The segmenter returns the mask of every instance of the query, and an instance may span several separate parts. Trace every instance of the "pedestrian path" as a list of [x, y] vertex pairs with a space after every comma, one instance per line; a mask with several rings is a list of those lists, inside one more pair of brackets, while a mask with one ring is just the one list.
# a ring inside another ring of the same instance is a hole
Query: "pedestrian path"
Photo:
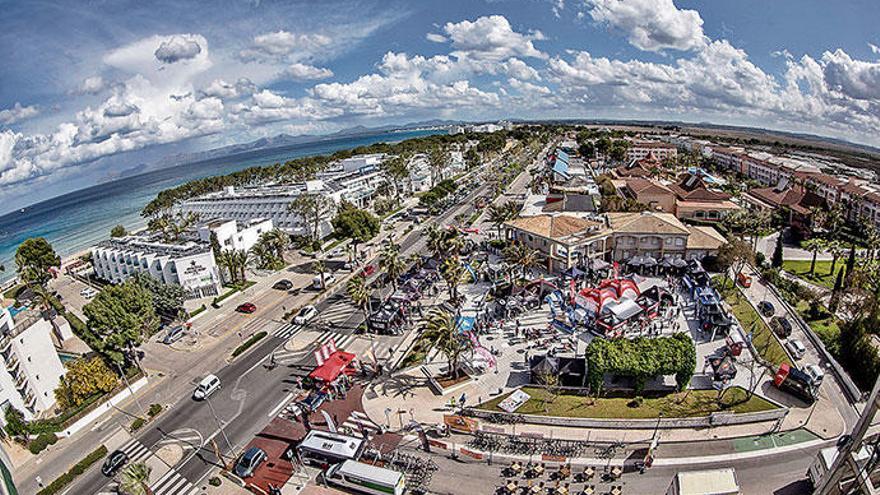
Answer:
[[191, 483], [174, 469], [171, 469], [150, 487], [153, 495], [194, 495], [199, 492], [198, 488]]
[[301, 325], [297, 325], [292, 323], [286, 323], [275, 330], [272, 334], [275, 337], [286, 340], [292, 337], [296, 333], [303, 328]]
[[372, 421], [365, 413], [358, 411], [352, 411], [346, 419], [340, 426], [345, 429], [348, 429], [350, 435], [360, 438], [364, 438], [373, 435], [382, 433], [382, 428]]
[[149, 449], [136, 439], [133, 438], [119, 449], [125, 453], [128, 459], [129, 464], [142, 461], [150, 457], [152, 453]]

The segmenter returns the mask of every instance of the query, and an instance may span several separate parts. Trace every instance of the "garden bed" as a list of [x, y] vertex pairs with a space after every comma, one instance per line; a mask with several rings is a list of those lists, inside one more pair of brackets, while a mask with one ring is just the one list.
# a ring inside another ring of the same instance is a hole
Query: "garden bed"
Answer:
[[[746, 400], [747, 391], [739, 387], [731, 387], [725, 391], [720, 404], [717, 400], [718, 394], [717, 390], [692, 390], [678, 393], [660, 394], [644, 394], [640, 400], [630, 394], [609, 394], [605, 397], [598, 398], [562, 392], [556, 397], [546, 389], [539, 387], [522, 387], [522, 391], [530, 395], [530, 399], [514, 412], [518, 414], [578, 418], [617, 419], [657, 419], [662, 412], [663, 418], [685, 418], [707, 416], [713, 413], [747, 413], [768, 411], [780, 408], [776, 405], [756, 395]], [[504, 412], [496, 406], [510, 394], [506, 394], [479, 405], [478, 409], [494, 412]]]

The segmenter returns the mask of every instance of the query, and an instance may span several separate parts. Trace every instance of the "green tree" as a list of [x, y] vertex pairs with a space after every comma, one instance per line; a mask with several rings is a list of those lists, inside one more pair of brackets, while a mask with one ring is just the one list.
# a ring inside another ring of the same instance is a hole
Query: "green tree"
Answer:
[[783, 250], [782, 233], [780, 233], [777, 238], [771, 260], [771, 267], [776, 268], [781, 268], [783, 264]]
[[167, 322], [172, 321], [183, 317], [184, 309], [184, 302], [186, 298], [186, 292], [180, 285], [174, 284], [165, 284], [146, 273], [140, 272], [130, 278], [150, 293], [154, 308], [158, 316]]
[[755, 253], [749, 243], [739, 239], [733, 239], [722, 246], [719, 250], [717, 258], [718, 266], [726, 276], [729, 269], [733, 268], [733, 275], [731, 279], [733, 281], [742, 270], [746, 264], [754, 264], [755, 260]]
[[458, 287], [464, 278], [465, 270], [460, 260], [456, 258], [446, 258], [440, 266], [440, 273], [447, 285], [450, 301], [457, 306], [458, 304]]
[[423, 335], [437, 347], [446, 359], [449, 366], [449, 374], [453, 379], [458, 378], [461, 357], [468, 347], [467, 339], [457, 330], [454, 316], [450, 312], [435, 308], [428, 313], [423, 329]]
[[[844, 287], [850, 287], [852, 278], [855, 268], [855, 257], [856, 259], [855, 245], [851, 244], [848, 258], [845, 267], [846, 275], [844, 279]], [[873, 260], [872, 256], [869, 260]]]
[[590, 159], [594, 157], [596, 149], [592, 141], [583, 141], [579, 142], [579, 146], [578, 151], [581, 157], [586, 159]]
[[812, 256], [809, 274], [812, 277], [815, 273], [815, 267], [818, 253], [825, 248], [826, 242], [824, 239], [818, 237], [814, 237], [802, 242], [801, 247], [812, 254]]
[[845, 265], [837, 274], [830, 299], [829, 300], [829, 309], [832, 313], [836, 312], [839, 304], [840, 294], [841, 291], [844, 287], [844, 282], [846, 275], [847, 269]]
[[143, 342], [144, 338], [155, 333], [159, 326], [159, 319], [156, 314], [150, 292], [138, 284], [136, 280], [131, 279], [120, 285], [108, 286], [82, 309], [88, 321], [86, 327], [79, 336], [94, 350], [106, 357], [109, 361], [119, 364], [126, 362], [133, 348]]
[[367, 242], [378, 234], [381, 226], [379, 219], [369, 212], [365, 210], [359, 209], [347, 203], [342, 205], [336, 215], [331, 222], [337, 237], [351, 239], [355, 247], [360, 243]]
[[15, 260], [21, 280], [30, 286], [35, 285], [45, 286], [51, 278], [50, 270], [59, 268], [61, 264], [61, 259], [47, 240], [41, 237], [27, 239], [20, 244], [15, 255]]
[[830, 269], [828, 273], [831, 276], [835, 271], [837, 262], [847, 251], [844, 245], [839, 241], [835, 239], [831, 239], [826, 241], [825, 249], [832, 255], [832, 261]]
[[321, 222], [326, 218], [327, 213], [332, 207], [333, 201], [327, 197], [319, 194], [301, 194], [288, 205], [288, 210], [302, 218], [309, 227], [309, 234], [312, 241], [317, 242], [321, 240], [320, 229]]
[[252, 259], [247, 251], [243, 250], [234, 250], [232, 253], [232, 257], [233, 263], [239, 275], [237, 276], [239, 283], [247, 283], [247, 268]]
[[387, 180], [393, 187], [395, 199], [399, 202], [401, 195], [401, 183], [409, 177], [409, 171], [408, 164], [412, 154], [404, 153], [383, 161], [380, 167]]
[[509, 265], [519, 267], [520, 278], [525, 278], [527, 270], [535, 267], [538, 263], [538, 252], [534, 249], [520, 242], [516, 242], [509, 245], [502, 250], [502, 256]]
[[615, 140], [609, 150], [608, 155], [612, 160], [620, 162], [624, 161], [626, 158], [626, 154], [629, 148], [629, 142], [625, 140]]
[[116, 238], [123, 237], [127, 235], [128, 233], [124, 226], [120, 224], [118, 224], [112, 228], [110, 232], [110, 236]]
[[360, 275], [350, 278], [346, 284], [346, 294], [356, 306], [362, 309], [365, 321], [369, 321], [370, 311], [370, 289], [365, 277]]
[[323, 259], [319, 259], [312, 263], [312, 270], [315, 274], [320, 276], [321, 284], [322, 289], [326, 288], [325, 280], [325, 276], [327, 269], [326, 263]]
[[488, 219], [493, 225], [496, 228], [498, 237], [501, 238], [501, 226], [507, 221], [515, 219], [519, 215], [520, 207], [512, 201], [508, 201], [500, 204], [491, 204], [488, 208]]
[[261, 235], [261, 239], [274, 253], [276, 258], [284, 262], [284, 255], [291, 245], [291, 240], [289, 235], [283, 231], [277, 228], [272, 229], [272, 230], [265, 232]]
[[126, 495], [153, 495], [149, 485], [149, 479], [152, 469], [145, 463], [141, 462], [137, 462], [128, 465], [123, 469], [119, 486], [119, 490]]
[[5, 424], [4, 429], [7, 435], [14, 438], [24, 439], [26, 442], [28, 435], [28, 425], [25, 419], [23, 412], [11, 405], [7, 405], [4, 414]]
[[464, 159], [468, 169], [472, 169], [480, 165], [481, 159], [477, 152], [474, 148], [470, 148], [464, 155]]
[[118, 382], [118, 376], [106, 364], [101, 357], [77, 359], [66, 364], [67, 371], [65, 375], [61, 377], [61, 382], [54, 392], [56, 400], [62, 409], [66, 409], [78, 406], [94, 395], [100, 393], [107, 393], [113, 390]]
[[387, 275], [391, 280], [393, 288], [396, 292], [398, 279], [405, 271], [407, 265], [401, 255], [399, 244], [389, 243], [384, 246], [379, 255], [379, 266]]
[[429, 150], [428, 155], [428, 159], [431, 172], [432, 185], [437, 184], [439, 181], [442, 173], [449, 161], [449, 157], [446, 150], [438, 146]]

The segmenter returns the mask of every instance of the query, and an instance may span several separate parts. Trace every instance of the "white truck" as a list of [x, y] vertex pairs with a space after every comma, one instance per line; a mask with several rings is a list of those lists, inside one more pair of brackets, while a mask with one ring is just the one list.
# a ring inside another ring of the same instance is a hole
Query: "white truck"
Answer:
[[699, 471], [689, 471], [677, 473], [665, 495], [741, 495], [734, 468], [729, 468]]

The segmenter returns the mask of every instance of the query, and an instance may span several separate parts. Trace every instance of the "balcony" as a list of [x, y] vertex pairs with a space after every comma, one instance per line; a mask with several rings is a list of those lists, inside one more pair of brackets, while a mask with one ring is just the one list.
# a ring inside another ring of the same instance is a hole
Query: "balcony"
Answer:
[[23, 373], [19, 372], [19, 373], [13, 377], [16, 378], [15, 383], [16, 388], [21, 391], [24, 392], [27, 387], [27, 376]]
[[12, 339], [8, 333], [0, 337], [0, 351], [4, 352], [8, 349], [12, 342]]
[[25, 397], [24, 402], [30, 409], [34, 406], [36, 399], [36, 395], [32, 392], [28, 392], [26, 396]]
[[19, 364], [19, 358], [14, 354], [10, 354], [8, 359], [6, 359], [6, 366], [7, 370], [12, 374]]

